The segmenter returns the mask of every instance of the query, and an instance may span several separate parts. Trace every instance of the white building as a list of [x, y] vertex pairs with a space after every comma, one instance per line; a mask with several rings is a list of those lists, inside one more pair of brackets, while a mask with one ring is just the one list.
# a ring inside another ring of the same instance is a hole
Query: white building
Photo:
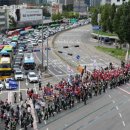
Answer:
[[130, 0], [111, 0], [111, 4], [115, 3], [115, 5], [120, 5], [124, 2], [128, 2]]
[[7, 29], [9, 25], [8, 23], [8, 19], [7, 15], [7, 13], [8, 15], [7, 10], [3, 9], [0, 9], [0, 30]]

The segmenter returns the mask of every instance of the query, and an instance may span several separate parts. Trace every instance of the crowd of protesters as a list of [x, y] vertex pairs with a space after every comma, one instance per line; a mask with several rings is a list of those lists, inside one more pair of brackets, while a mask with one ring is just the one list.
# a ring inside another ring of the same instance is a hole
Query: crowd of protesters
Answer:
[[[102, 67], [100, 70], [96, 70], [96, 69], [91, 73], [87, 71], [86, 70], [86, 65], [84, 68], [81, 74], [80, 75], [78, 74], [74, 76], [69, 76], [69, 78], [67, 79], [62, 79], [58, 84], [52, 85], [49, 82], [46, 86], [42, 87], [42, 83], [40, 81], [39, 84], [39, 90], [43, 92], [43, 94], [40, 98], [44, 100], [39, 101], [39, 95], [34, 93], [33, 89], [27, 91], [28, 99], [28, 100], [32, 100], [33, 105], [35, 109], [36, 116], [38, 120], [38, 123], [42, 123], [42, 120], [47, 120], [51, 117], [55, 116], [62, 111], [65, 111], [74, 107], [75, 103], [79, 103], [82, 102], [86, 105], [88, 99], [106, 92], [106, 89], [112, 89], [122, 85], [128, 82], [129, 82], [130, 76], [130, 64], [125, 64], [123, 61], [120, 68], [114, 68], [113, 64], [111, 62], [108, 67], [104, 69]], [[34, 121], [33, 117], [31, 113], [31, 106], [27, 103], [27, 99], [22, 105], [19, 109], [19, 105], [14, 109], [8, 102], [8, 101], [5, 102], [1, 101], [0, 104], [0, 110], [1, 120], [5, 122], [5, 129], [12, 130], [16, 130], [16, 126], [18, 125], [26, 130], [27, 130], [28, 126], [33, 127], [33, 121]], [[17, 94], [14, 94], [14, 103], [16, 103]], [[54, 98], [48, 101], [45, 97], [49, 96], [47, 97], [52, 97]], [[23, 102], [22, 95], [22, 93], [19, 100]], [[55, 90], [57, 93], [53, 92]]]

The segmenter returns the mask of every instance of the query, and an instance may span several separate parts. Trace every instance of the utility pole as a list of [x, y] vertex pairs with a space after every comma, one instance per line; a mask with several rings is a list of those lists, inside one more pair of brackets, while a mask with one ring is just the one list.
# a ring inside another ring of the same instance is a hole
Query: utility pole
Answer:
[[[44, 68], [44, 53], [43, 48], [44, 50], [43, 45], [44, 41], [43, 40], [43, 10], [42, 11], [42, 68]], [[43, 7], [41, 8], [43, 9]]]

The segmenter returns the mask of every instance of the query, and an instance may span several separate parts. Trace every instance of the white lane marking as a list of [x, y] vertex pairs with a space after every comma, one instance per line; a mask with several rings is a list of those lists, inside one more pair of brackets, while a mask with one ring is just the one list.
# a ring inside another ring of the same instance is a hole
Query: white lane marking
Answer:
[[109, 95], [109, 98], [111, 98], [111, 95]]
[[121, 119], [122, 117], [121, 113], [118, 113], [120, 117]]
[[125, 127], [125, 123], [126, 122], [122, 121], [124, 127]]
[[34, 130], [38, 130], [36, 117], [35, 114], [35, 112], [32, 100], [29, 100], [29, 103], [31, 107], [31, 113], [33, 117], [34, 121], [33, 123], [34, 129]]
[[20, 96], [21, 86], [20, 81], [18, 82], [19, 86], [19, 102], [20, 100]]
[[36, 93], [37, 95], [38, 93], [36, 88], [36, 84], [34, 82], [34, 89]]
[[119, 110], [118, 106], [116, 106], [116, 109]]
[[44, 121], [45, 125], [47, 123], [45, 119]]
[[115, 103], [114, 99], [112, 102]]
[[49, 128], [45, 129], [48, 130], [49, 130]]

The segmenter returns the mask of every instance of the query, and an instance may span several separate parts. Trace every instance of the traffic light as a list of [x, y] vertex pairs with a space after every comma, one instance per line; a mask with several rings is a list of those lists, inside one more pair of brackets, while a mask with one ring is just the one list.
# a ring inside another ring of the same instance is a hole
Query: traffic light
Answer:
[[63, 46], [63, 48], [70, 48], [67, 46]]
[[74, 47], [79, 47], [79, 45], [74, 45]]
[[74, 55], [72, 53], [68, 53], [69, 57], [70, 56]]
[[64, 53], [62, 51], [58, 51], [58, 53]]

